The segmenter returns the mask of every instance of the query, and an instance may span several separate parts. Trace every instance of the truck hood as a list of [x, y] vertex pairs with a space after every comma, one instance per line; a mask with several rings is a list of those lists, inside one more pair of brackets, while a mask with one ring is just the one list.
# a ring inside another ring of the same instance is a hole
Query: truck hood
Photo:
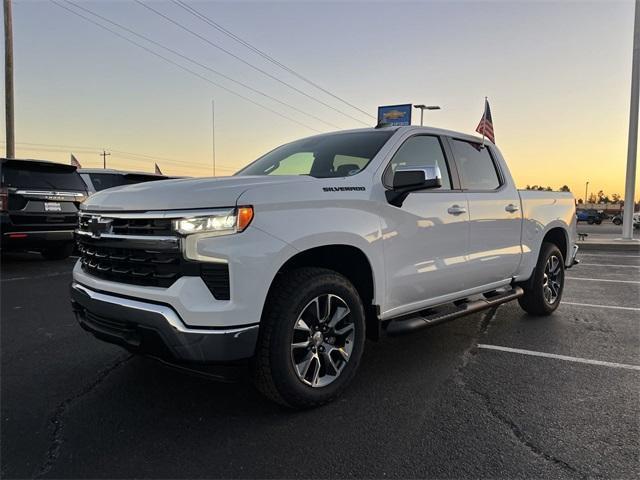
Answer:
[[256, 186], [287, 184], [305, 182], [314, 182], [314, 178], [307, 176], [236, 176], [232, 177], [185, 179], [162, 180], [108, 189], [95, 194], [82, 204], [82, 210], [99, 211], [140, 211], [209, 208], [234, 206], [237, 200], [242, 193]]

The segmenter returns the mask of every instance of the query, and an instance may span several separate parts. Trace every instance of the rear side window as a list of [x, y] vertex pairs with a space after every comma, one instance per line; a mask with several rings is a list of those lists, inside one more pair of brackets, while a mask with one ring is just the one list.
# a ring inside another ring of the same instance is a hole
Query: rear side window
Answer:
[[91, 182], [96, 190], [98, 191], [119, 186], [135, 184], [166, 179], [162, 176], [158, 176], [139, 174], [129, 174], [107, 173], [91, 173], [84, 175], [89, 175]]
[[66, 169], [62, 170], [47, 167], [26, 165], [26, 161], [24, 166], [8, 165], [2, 165], [2, 184], [7, 187], [22, 189], [43, 190], [47, 191], [56, 190], [79, 191], [86, 191], [86, 187], [80, 176], [77, 172]]
[[496, 168], [488, 148], [476, 143], [453, 139], [452, 144], [453, 150], [457, 166], [459, 171], [463, 188], [470, 190], [496, 190], [501, 184]]
[[420, 135], [409, 138], [405, 141], [394, 155], [384, 174], [383, 183], [387, 186], [391, 186], [393, 182], [393, 174], [398, 168], [403, 169], [414, 167], [421, 168], [431, 166], [437, 166], [441, 172], [442, 186], [440, 189], [448, 190], [452, 189], [450, 177], [441, 143], [437, 136]]
[[114, 174], [91, 173], [89, 176], [94, 187], [96, 191], [100, 191], [106, 189], [118, 186], [125, 185], [126, 181], [123, 175]]

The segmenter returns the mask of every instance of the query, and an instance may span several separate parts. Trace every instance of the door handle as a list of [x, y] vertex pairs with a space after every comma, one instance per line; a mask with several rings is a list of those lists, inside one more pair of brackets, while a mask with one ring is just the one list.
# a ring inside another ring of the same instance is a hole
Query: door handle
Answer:
[[505, 209], [507, 212], [512, 213], [516, 212], [520, 209], [519, 208], [517, 205], [513, 204], [510, 204], [506, 206]]
[[452, 215], [459, 215], [467, 212], [466, 208], [460, 206], [456, 204], [448, 208], [448, 213]]

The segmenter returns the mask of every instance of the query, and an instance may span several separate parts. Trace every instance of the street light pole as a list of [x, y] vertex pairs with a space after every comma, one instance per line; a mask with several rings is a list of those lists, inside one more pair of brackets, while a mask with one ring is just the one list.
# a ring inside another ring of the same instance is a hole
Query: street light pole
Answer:
[[15, 158], [14, 109], [13, 60], [13, 46], [12, 23], [12, 7], [11, 0], [3, 0], [4, 14], [4, 29], [5, 51], [5, 106], [6, 128], [6, 158]]
[[414, 108], [419, 109], [421, 112], [420, 122], [420, 126], [423, 126], [423, 120], [424, 110], [440, 110], [441, 106], [432, 105], [426, 106], [428, 105], [421, 104], [419, 105], [414, 105]]
[[586, 204], [588, 201], [588, 189], [589, 183], [587, 180], [586, 184], [585, 189], [584, 205], [586, 206]]
[[624, 203], [625, 207], [623, 215], [623, 239], [629, 240], [633, 239], [633, 216], [635, 204], [635, 189], [636, 171], [638, 128], [639, 91], [640, 75], [640, 0], [636, 0], [635, 5], [634, 35], [633, 42], [632, 73], [631, 86], [628, 143], [625, 195]]

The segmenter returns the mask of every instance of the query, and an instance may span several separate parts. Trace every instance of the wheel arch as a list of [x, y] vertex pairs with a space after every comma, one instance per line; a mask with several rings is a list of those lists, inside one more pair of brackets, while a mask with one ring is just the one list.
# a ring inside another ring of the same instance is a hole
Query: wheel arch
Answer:
[[539, 249], [538, 250], [538, 255], [539, 257], [542, 246], [545, 242], [551, 243], [557, 246], [561, 252], [566, 263], [570, 241], [569, 243], [568, 231], [564, 227], [556, 226], [549, 229], [545, 234], [543, 238]]
[[374, 271], [372, 262], [361, 248], [349, 244], [330, 244], [319, 246], [311, 247], [296, 253], [285, 261], [279, 268], [270, 285], [263, 310], [265, 309], [275, 283], [278, 276], [293, 269], [305, 267], [321, 267], [336, 271], [347, 278], [354, 285], [362, 300], [366, 316], [367, 336], [372, 339], [377, 339], [379, 335], [379, 307], [373, 303], [376, 296], [376, 289]]

